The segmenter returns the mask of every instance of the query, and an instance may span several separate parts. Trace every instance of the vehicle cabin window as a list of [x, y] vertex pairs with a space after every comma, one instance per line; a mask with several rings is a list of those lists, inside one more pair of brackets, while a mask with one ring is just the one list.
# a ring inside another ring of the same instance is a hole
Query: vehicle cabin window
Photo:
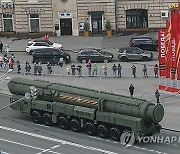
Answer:
[[47, 44], [52, 45], [53, 45], [53, 43], [49, 41], [46, 41]]
[[93, 55], [99, 56], [99, 53], [98, 52], [94, 50], [93, 53]]
[[151, 40], [146, 40], [146, 43], [149, 44], [153, 44], [153, 41]]
[[86, 55], [88, 55], [88, 51], [81, 51], [81, 54]]
[[58, 56], [59, 54], [59, 53], [54, 51], [52, 54], [54, 55], [52, 56]]
[[127, 49], [126, 52], [128, 54], [132, 54], [132, 50], [131, 49]]
[[45, 54], [42, 52], [35, 52], [36, 57], [38, 55], [39, 56], [43, 56]]
[[46, 43], [40, 42], [38, 42], [33, 45], [35, 46], [50, 46]]
[[26, 45], [29, 46], [30, 46], [34, 43], [30, 42]]
[[139, 54], [142, 53], [138, 50], [133, 50], [133, 54]]

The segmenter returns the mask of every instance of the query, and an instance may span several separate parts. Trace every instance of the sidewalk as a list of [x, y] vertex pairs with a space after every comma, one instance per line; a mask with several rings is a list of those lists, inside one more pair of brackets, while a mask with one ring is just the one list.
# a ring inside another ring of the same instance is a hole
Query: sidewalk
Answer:
[[[83, 48], [91, 47], [95, 48], [99, 48], [104, 49], [102, 48], [110, 49], [114, 49], [124, 47], [130, 46], [129, 45], [130, 38], [141, 34], [135, 33], [130, 35], [124, 36], [122, 36], [118, 34], [110, 38], [105, 37], [107, 36], [89, 37], [85, 38], [84, 36], [66, 36], [50, 37], [50, 41], [62, 44], [64, 49], [75, 50], [77, 50]], [[20, 40], [16, 38], [8, 38], [0, 37], [0, 40], [3, 42], [4, 46], [7, 44], [9, 45], [9, 50], [12, 51], [25, 51], [25, 48], [27, 43], [29, 39], [20, 39]], [[155, 32], [150, 32], [152, 33], [143, 34], [143, 35], [152, 37], [157, 38], [157, 33]]]

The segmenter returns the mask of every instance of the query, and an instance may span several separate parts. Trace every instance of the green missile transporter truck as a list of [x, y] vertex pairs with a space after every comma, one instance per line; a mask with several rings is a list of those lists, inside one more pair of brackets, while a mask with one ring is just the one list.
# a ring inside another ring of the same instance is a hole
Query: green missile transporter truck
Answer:
[[23, 78], [15, 77], [8, 83], [8, 87], [11, 93], [13, 94], [11, 98], [11, 104], [24, 96], [26, 92], [32, 92], [32, 86], [35, 90], [35, 92], [31, 98], [22, 100], [19, 102], [11, 105], [11, 108], [24, 114], [31, 116], [33, 121], [36, 123], [44, 123], [45, 125], [49, 125], [58, 124], [59, 127], [63, 129], [70, 129], [76, 132], [79, 132], [83, 130], [89, 135], [98, 135], [103, 138], [111, 137], [114, 140], [119, 140], [122, 133], [127, 130], [133, 132], [136, 138], [139, 137], [147, 136], [159, 133], [161, 129], [159, 122], [163, 119], [164, 113], [164, 107], [160, 104], [156, 105], [150, 102], [143, 99], [134, 98], [106, 92], [99, 91], [78, 87], [57, 83], [52, 83], [47, 81], [39, 80], [31, 80]]

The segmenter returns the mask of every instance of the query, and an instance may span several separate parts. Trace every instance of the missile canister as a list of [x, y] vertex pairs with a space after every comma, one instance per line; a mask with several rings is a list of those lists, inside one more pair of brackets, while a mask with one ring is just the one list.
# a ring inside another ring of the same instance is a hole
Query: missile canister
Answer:
[[121, 114], [136, 117], [142, 118], [147, 121], [152, 121], [156, 123], [159, 123], [162, 119], [164, 115], [164, 109], [162, 105], [160, 104], [156, 105], [143, 99], [134, 98], [120, 95], [116, 94], [93, 90], [85, 88], [78, 87], [57, 83], [52, 83], [47, 81], [39, 80], [33, 80], [16, 77], [15, 77], [8, 83], [8, 87], [10, 91], [12, 94], [23, 95], [23, 97], [26, 92], [30, 92], [30, 88], [31, 86], [35, 86], [38, 90], [38, 95], [37, 99], [39, 99], [64, 103], [87, 107], [91, 108], [95, 108], [102, 111]]

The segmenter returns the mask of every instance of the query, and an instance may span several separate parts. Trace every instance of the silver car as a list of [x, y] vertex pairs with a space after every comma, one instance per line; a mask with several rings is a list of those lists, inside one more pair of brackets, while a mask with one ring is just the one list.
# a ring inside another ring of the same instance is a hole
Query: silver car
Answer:
[[126, 62], [130, 60], [135, 60], [148, 61], [153, 59], [153, 53], [149, 51], [145, 51], [139, 48], [135, 47], [128, 47], [124, 48], [120, 48], [118, 51], [118, 59], [122, 61], [126, 61]]

